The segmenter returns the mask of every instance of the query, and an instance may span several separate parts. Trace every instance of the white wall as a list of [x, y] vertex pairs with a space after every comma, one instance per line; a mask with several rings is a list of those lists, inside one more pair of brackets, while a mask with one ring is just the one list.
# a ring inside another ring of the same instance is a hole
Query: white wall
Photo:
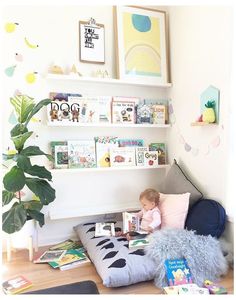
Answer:
[[[90, 76], [98, 69], [107, 70], [111, 77], [115, 77], [115, 55], [113, 17], [113, 6], [99, 6], [95, 9], [90, 6], [11, 6], [4, 9], [3, 13], [4, 17], [3, 24], [7, 22], [15, 22], [20, 23], [14, 33], [3, 34], [4, 54], [4, 69], [17, 63], [14, 75], [10, 77], [4, 76], [4, 97], [6, 105], [3, 117], [4, 122], [3, 139], [4, 152], [11, 145], [9, 141], [9, 129], [14, 126], [9, 123], [9, 116], [12, 110], [8, 100], [14, 93], [16, 89], [33, 97], [37, 100], [47, 98], [50, 92], [61, 92], [82, 93], [82, 95], [94, 95], [135, 96], [153, 98], [164, 97], [166, 93], [165, 89], [145, 88], [123, 85], [116, 86], [86, 83], [47, 80], [43, 79], [51, 64], [58, 64], [67, 72], [74, 63], [84, 76]], [[50, 205], [53, 213], [69, 211], [81, 215], [81, 207], [86, 205], [91, 207], [90, 211], [91, 215], [96, 212], [98, 207], [103, 207], [104, 213], [111, 202], [128, 204], [135, 201], [139, 206], [138, 197], [139, 193], [146, 187], [157, 187], [165, 174], [164, 170], [157, 171], [153, 170], [145, 171], [111, 172], [93, 172], [53, 175], [53, 185], [56, 189], [57, 199]], [[87, 138], [91, 139], [95, 136], [102, 135], [114, 135], [125, 138], [144, 138], [146, 143], [153, 141], [165, 142], [166, 129], [161, 130], [110, 128], [66, 128], [47, 127], [46, 122], [46, 115], [45, 111], [39, 114], [40, 123], [32, 123], [31, 127], [39, 136], [30, 142], [37, 144], [45, 151], [49, 151], [49, 142], [53, 140], [73, 140]], [[79, 62], [79, 43], [78, 22], [88, 20], [91, 16], [99, 23], [105, 24], [105, 65], [83, 63]], [[46, 225], [39, 229], [39, 245], [54, 243], [73, 235], [72, 227], [82, 220], [79, 218], [53, 220], [46, 218]], [[29, 86], [24, 77], [27, 72], [38, 71], [37, 82]], [[24, 36], [31, 42], [40, 45], [37, 49], [28, 49], [24, 43]], [[15, 62], [15, 53], [23, 54], [23, 62]], [[46, 216], [49, 209], [45, 208]]]
[[[233, 12], [231, 7], [219, 6], [179, 6], [179, 7], [168, 7], [169, 16], [171, 65], [171, 72], [173, 87], [170, 91], [170, 96], [172, 99], [176, 122], [168, 132], [169, 158], [176, 158], [187, 170], [206, 198], [214, 199], [226, 206], [227, 168], [231, 162], [228, 160], [229, 138], [229, 125], [230, 93], [232, 54], [232, 34]], [[220, 114], [218, 126], [193, 127], [189, 125], [195, 121], [200, 114], [200, 95], [209, 85], [213, 85], [220, 90]], [[198, 155], [193, 151], [187, 152], [184, 147], [184, 141], [190, 145], [193, 149], [199, 149]], [[220, 142], [219, 147], [214, 147], [214, 142], [219, 136]], [[229, 239], [233, 240], [233, 235], [232, 230], [229, 230]], [[232, 211], [227, 212], [232, 215]], [[235, 200], [231, 199], [231, 203]]]

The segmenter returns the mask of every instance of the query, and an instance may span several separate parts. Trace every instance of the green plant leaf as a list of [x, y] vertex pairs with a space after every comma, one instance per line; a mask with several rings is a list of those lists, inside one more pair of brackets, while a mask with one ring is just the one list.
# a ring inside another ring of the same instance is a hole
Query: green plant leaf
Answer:
[[3, 190], [2, 193], [2, 206], [4, 206], [10, 203], [12, 199], [16, 198], [15, 194], [14, 192], [10, 192], [6, 190]]
[[34, 165], [29, 168], [30, 169], [25, 170], [26, 173], [32, 175], [32, 176], [36, 176], [40, 178], [44, 178], [51, 181], [52, 177], [51, 172], [49, 171], [44, 167], [36, 165]]
[[32, 111], [35, 105], [33, 98], [30, 97], [26, 95], [18, 95], [13, 98], [9, 98], [11, 103], [14, 107], [17, 114], [19, 123], [24, 123], [27, 119], [29, 115]]
[[28, 156], [32, 156], [45, 155], [50, 161], [53, 157], [52, 156], [44, 152], [37, 146], [29, 146], [27, 147], [21, 151], [21, 154]]
[[31, 210], [35, 210], [40, 211], [42, 209], [43, 205], [40, 201], [32, 200], [28, 201], [26, 201], [22, 202], [23, 205], [26, 210], [28, 209]]
[[40, 200], [43, 205], [47, 205], [52, 202], [55, 198], [55, 191], [46, 180], [44, 180], [36, 178], [26, 178], [26, 184], [31, 191], [37, 196], [38, 196]]
[[22, 204], [16, 203], [11, 207], [11, 209], [4, 213], [3, 212], [2, 219], [2, 230], [7, 233], [10, 234], [18, 231], [22, 228], [25, 223], [27, 219], [27, 213]]
[[45, 223], [44, 218], [44, 214], [36, 210], [27, 210], [28, 215], [33, 219], [35, 219], [37, 222], [38, 220], [38, 222], [41, 228]]
[[23, 124], [19, 123], [20, 124], [15, 125], [10, 132], [11, 137], [14, 137], [24, 133], [28, 132], [28, 131], [27, 127]]
[[27, 156], [20, 154], [17, 157], [17, 166], [23, 170], [25, 172], [32, 167], [30, 160]]
[[13, 137], [11, 137], [11, 139], [14, 143], [15, 147], [18, 151], [21, 151], [23, 149], [25, 141], [34, 133], [31, 131], [29, 132], [27, 132], [23, 134]]
[[36, 104], [28, 116], [25, 124], [27, 127], [27, 125], [31, 119], [42, 107], [47, 105], [51, 103], [51, 99], [44, 99], [42, 100]]
[[3, 179], [4, 188], [9, 191], [12, 192], [16, 192], [21, 190], [24, 186], [26, 182], [26, 179], [24, 173], [19, 167], [15, 166], [11, 168], [11, 170], [7, 173], [6, 173]]

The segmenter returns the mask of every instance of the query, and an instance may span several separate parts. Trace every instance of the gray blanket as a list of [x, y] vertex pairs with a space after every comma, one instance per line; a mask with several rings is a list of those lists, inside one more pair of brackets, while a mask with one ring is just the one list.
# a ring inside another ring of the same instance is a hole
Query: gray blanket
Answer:
[[172, 259], [185, 258], [189, 266], [193, 278], [193, 282], [200, 286], [203, 285], [204, 280], [208, 279], [214, 281], [227, 272], [227, 262], [221, 250], [219, 241], [211, 236], [204, 236], [196, 235], [193, 231], [189, 231], [182, 229], [164, 229], [157, 231], [151, 235], [151, 242], [145, 249], [146, 255], [154, 260], [155, 268], [155, 277], [154, 281], [156, 286], [159, 287], [168, 286], [164, 264], [166, 259]]

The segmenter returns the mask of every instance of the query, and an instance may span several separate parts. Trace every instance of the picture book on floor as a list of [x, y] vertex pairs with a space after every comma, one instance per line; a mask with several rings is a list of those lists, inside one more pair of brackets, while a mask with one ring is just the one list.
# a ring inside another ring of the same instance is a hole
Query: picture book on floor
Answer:
[[172, 259], [165, 260], [164, 266], [165, 265], [166, 274], [169, 286], [184, 284], [192, 283], [192, 277], [190, 271], [190, 269], [187, 263], [186, 259], [183, 258], [179, 259]]
[[17, 275], [19, 276], [15, 276], [2, 283], [2, 287], [5, 294], [15, 294], [19, 293], [24, 290], [29, 288], [32, 286], [32, 282], [25, 277], [21, 275]]
[[204, 287], [208, 289], [210, 294], [214, 294], [218, 295], [223, 294], [227, 294], [227, 289], [225, 287], [221, 286], [218, 284], [209, 280], [205, 280], [204, 283]]
[[62, 265], [58, 268], [62, 271], [69, 270], [75, 268], [76, 268], [82, 265], [87, 263], [91, 263], [91, 262], [87, 255], [83, 253], [85, 256], [85, 258], [80, 260], [75, 261], [64, 265]]
[[83, 247], [82, 243], [78, 241], [74, 241], [70, 239], [68, 239], [64, 241], [55, 245], [50, 247], [49, 250], [65, 250], [76, 249], [80, 251]]
[[165, 294], [172, 294], [178, 295], [191, 294], [195, 294], [202, 295], [209, 294], [209, 292], [207, 288], [204, 288], [200, 287], [196, 284], [182, 284], [184, 285], [168, 286], [163, 288], [164, 295]]
[[110, 222], [102, 223], [100, 223], [99, 222], [95, 224], [95, 237], [106, 236], [115, 236], [115, 227], [114, 223]]
[[59, 260], [65, 255], [66, 251], [67, 250], [47, 250], [39, 257], [32, 262], [37, 263], [43, 263], [55, 261]]
[[50, 266], [52, 266], [54, 268], [58, 268], [64, 265], [70, 264], [71, 263], [77, 261], [83, 260], [87, 258], [87, 256], [83, 253], [75, 249], [70, 249], [72, 250], [67, 250], [64, 255], [63, 255], [61, 259], [54, 261], [48, 262]]

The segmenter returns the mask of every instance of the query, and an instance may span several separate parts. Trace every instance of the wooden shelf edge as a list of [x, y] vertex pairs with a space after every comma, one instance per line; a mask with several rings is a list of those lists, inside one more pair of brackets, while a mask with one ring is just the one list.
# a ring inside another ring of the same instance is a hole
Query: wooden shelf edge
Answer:
[[205, 126], [214, 125], [218, 125], [218, 123], [214, 123], [204, 122], [193, 122], [192, 121], [191, 126]]

